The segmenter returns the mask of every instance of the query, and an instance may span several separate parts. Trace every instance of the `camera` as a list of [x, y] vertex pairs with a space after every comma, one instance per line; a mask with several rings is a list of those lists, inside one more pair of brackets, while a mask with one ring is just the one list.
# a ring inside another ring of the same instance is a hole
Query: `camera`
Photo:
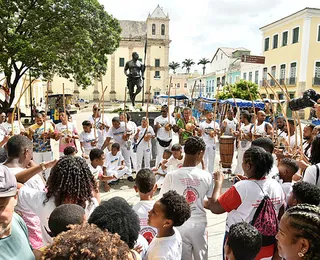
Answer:
[[316, 93], [313, 89], [309, 89], [304, 92], [302, 97], [300, 98], [295, 98], [290, 100], [289, 102], [289, 106], [292, 111], [295, 111], [303, 109], [307, 107], [313, 107], [316, 102], [317, 104], [317, 100], [320, 99], [320, 94]]

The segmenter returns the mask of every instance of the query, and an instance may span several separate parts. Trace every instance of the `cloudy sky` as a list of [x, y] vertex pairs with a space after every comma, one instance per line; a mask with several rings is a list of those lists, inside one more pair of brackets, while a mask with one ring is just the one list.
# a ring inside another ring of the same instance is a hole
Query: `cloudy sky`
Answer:
[[165, 12], [169, 14], [170, 22], [170, 38], [172, 41], [170, 47], [170, 61], [176, 61], [181, 63], [185, 58], [191, 58], [197, 61], [203, 57], [211, 59], [218, 47], [244, 47], [250, 49], [254, 55], [260, 55], [262, 46], [261, 33], [259, 28], [270, 23], [307, 7], [320, 8], [320, 0], [210, 0], [200, 0], [196, 1], [174, 0], [99, 0], [100, 3], [104, 5], [106, 11], [115, 17], [120, 20], [136, 20], [145, 21], [150, 11], [151, 14], [158, 4], [162, 7]]

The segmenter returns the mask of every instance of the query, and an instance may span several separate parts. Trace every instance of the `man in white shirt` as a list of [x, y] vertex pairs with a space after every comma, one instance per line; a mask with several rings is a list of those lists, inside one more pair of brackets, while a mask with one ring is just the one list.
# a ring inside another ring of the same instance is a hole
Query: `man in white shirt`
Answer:
[[238, 124], [237, 120], [234, 118], [234, 114], [232, 110], [229, 110], [227, 113], [227, 118], [222, 122], [221, 133], [222, 134], [229, 136], [233, 136], [233, 133], [237, 130]]
[[107, 131], [109, 130], [110, 126], [110, 122], [109, 122], [107, 117], [105, 116], [104, 118], [101, 114], [100, 109], [97, 104], [93, 105], [93, 113], [89, 118], [88, 120], [91, 122], [93, 128], [97, 133], [98, 140], [97, 147], [97, 148], [101, 148], [105, 140]]
[[[288, 119], [289, 127], [289, 131], [286, 130], [287, 135], [286, 140], [288, 147], [289, 145], [291, 149], [300, 147], [300, 135], [297, 133], [295, 132], [297, 131], [294, 120], [292, 119]], [[289, 134], [290, 131], [290, 136], [288, 136]], [[286, 125], [285, 128], [286, 129], [287, 129]]]
[[12, 128], [12, 124], [13, 116], [12, 114], [14, 109], [13, 108], [9, 108], [7, 111], [7, 121], [1, 124], [1, 126], [5, 129], [6, 133], [6, 135], [16, 135], [23, 134], [25, 133], [25, 129], [21, 122], [17, 120], [17, 111], [15, 111], [15, 113], [13, 125], [13, 131]]
[[163, 153], [165, 149], [170, 149], [172, 142], [172, 128], [171, 126], [175, 124], [175, 119], [169, 115], [168, 109], [168, 105], [163, 105], [161, 108], [161, 115], [155, 118], [154, 123], [154, 131], [157, 137], [157, 150], [156, 165], [160, 165], [159, 164], [162, 160]]
[[216, 141], [215, 139], [217, 134], [219, 130], [219, 124], [213, 121], [213, 112], [211, 111], [207, 111], [206, 114], [206, 120], [200, 123], [200, 133], [203, 139], [206, 144], [206, 149], [204, 157], [205, 167], [211, 173], [213, 173], [214, 169], [215, 156], [216, 150]]
[[307, 159], [310, 159], [311, 155], [311, 144], [313, 139], [312, 132], [315, 126], [314, 124], [309, 124], [305, 126], [303, 130], [303, 138], [305, 141], [303, 143], [303, 152]]
[[200, 137], [192, 136], [186, 141], [184, 149], [185, 151], [185, 159], [181, 168], [171, 172], [169, 172], [165, 178], [164, 183], [160, 192], [160, 197], [169, 190], [174, 190], [185, 197], [191, 208], [191, 216], [181, 227], [177, 227], [181, 235], [183, 243], [182, 252], [182, 259], [188, 259], [201, 260], [208, 259], [208, 244], [206, 228], [207, 223], [206, 212], [204, 209], [204, 199], [207, 195], [208, 199], [212, 196], [213, 188], [213, 177], [209, 172], [202, 170], [196, 167], [202, 160], [206, 149], [206, 145]]
[[126, 165], [128, 169], [127, 173], [128, 177], [127, 179], [131, 182], [135, 181], [134, 180], [132, 176], [131, 164], [130, 157], [130, 151], [133, 147], [127, 145], [127, 141], [130, 139], [130, 135], [129, 131], [127, 131], [131, 129], [126, 129], [125, 124], [121, 123], [119, 117], [114, 117], [112, 120], [112, 127], [108, 130], [107, 134], [106, 139], [101, 149], [104, 150], [109, 144], [111, 140], [112, 137], [114, 141], [114, 142], [119, 144], [120, 146], [120, 150], [123, 157]]

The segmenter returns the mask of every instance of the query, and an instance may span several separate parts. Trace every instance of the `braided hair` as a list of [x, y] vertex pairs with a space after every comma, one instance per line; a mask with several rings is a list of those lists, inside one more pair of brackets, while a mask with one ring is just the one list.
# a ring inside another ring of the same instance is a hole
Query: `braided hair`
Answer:
[[92, 196], [92, 191], [96, 189], [96, 183], [94, 177], [89, 168], [86, 162], [83, 158], [79, 157], [63, 156], [58, 162], [51, 170], [50, 175], [47, 182], [47, 191], [46, 198], [43, 203], [48, 202], [50, 198], [54, 197], [56, 206], [67, 203], [77, 204], [85, 208], [87, 201], [91, 201]]
[[318, 206], [306, 204], [299, 204], [296, 206], [288, 209], [285, 213], [283, 217], [288, 217], [288, 222], [290, 226], [294, 231], [292, 232], [293, 240], [292, 242], [295, 243], [298, 238], [306, 238], [309, 242], [310, 246], [308, 250], [305, 254], [305, 259], [307, 260], [311, 259], [316, 260], [320, 260], [320, 209]]

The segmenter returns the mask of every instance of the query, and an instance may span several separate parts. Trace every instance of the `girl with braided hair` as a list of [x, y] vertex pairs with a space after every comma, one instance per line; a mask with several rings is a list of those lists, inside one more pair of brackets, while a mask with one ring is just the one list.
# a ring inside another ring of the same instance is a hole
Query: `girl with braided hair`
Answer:
[[49, 234], [48, 220], [50, 215], [54, 209], [62, 204], [77, 204], [84, 208], [87, 219], [93, 211], [99, 205], [97, 198], [95, 198], [97, 188], [95, 180], [85, 160], [79, 157], [63, 156], [51, 170], [50, 176], [47, 182], [46, 191], [40, 191], [27, 187], [22, 187], [19, 192], [19, 202], [32, 210], [40, 219], [42, 235], [44, 245], [51, 243], [52, 240]]
[[306, 204], [300, 204], [287, 210], [281, 219], [278, 233], [276, 236], [278, 243], [278, 250], [280, 257], [281, 257], [287, 260], [303, 259], [308, 260], [320, 260], [320, 209], [318, 206]]

